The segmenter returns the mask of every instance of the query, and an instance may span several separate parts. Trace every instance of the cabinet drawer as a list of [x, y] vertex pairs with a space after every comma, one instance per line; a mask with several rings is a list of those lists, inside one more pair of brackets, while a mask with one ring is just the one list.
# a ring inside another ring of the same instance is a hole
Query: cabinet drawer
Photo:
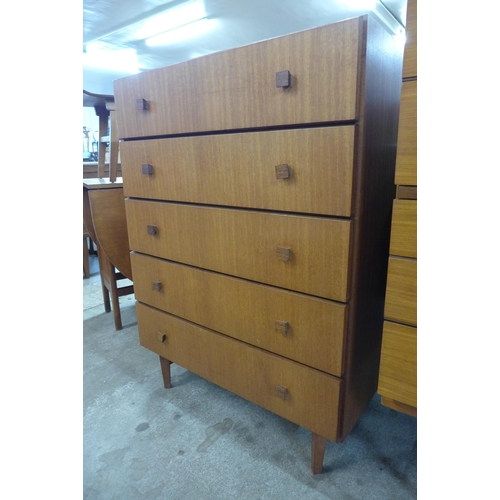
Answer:
[[417, 406], [417, 328], [413, 327], [385, 321], [384, 324], [378, 392], [384, 397], [409, 405], [416, 408]]
[[397, 147], [396, 162], [395, 181], [396, 185], [417, 185], [417, 81], [411, 81], [403, 82], [402, 87]]
[[132, 253], [131, 258], [134, 271], [134, 289], [137, 300], [216, 331], [337, 376], [342, 375], [342, 351], [344, 332], [345, 305], [279, 289], [139, 254]]
[[125, 196], [131, 197], [265, 209], [344, 216], [351, 216], [351, 200], [354, 144], [354, 126], [305, 129], [219, 135], [123, 142], [121, 146]]
[[[358, 70], [365, 43], [366, 17], [361, 17], [213, 54], [181, 63], [116, 80], [113, 85], [117, 112], [117, 127], [121, 138], [127, 138], [296, 124], [352, 120], [357, 118], [357, 100]], [[279, 86], [289, 82], [284, 70], [290, 73], [290, 85], [286, 87]], [[231, 71], [220, 71], [228, 67]]]
[[407, 7], [406, 36], [406, 42], [404, 52], [403, 74], [403, 78], [416, 77], [417, 75], [417, 0], [408, 0]]
[[385, 311], [384, 315], [387, 319], [412, 325], [417, 325], [417, 260], [390, 256], [389, 261], [385, 307]]
[[127, 199], [125, 203], [129, 233], [130, 249], [150, 255], [223, 273], [343, 302], [347, 302], [347, 286], [349, 247], [350, 221], [313, 217], [307, 217], [229, 209]]
[[336, 440], [340, 386], [340, 380], [332, 376], [269, 353], [225, 336], [138, 303], [137, 314], [140, 342], [142, 346], [210, 381], [234, 393], [289, 420], [329, 439]]
[[390, 250], [390, 254], [397, 256], [417, 258], [417, 201], [411, 200], [403, 200], [395, 199], [393, 205], [393, 209], [391, 231]]

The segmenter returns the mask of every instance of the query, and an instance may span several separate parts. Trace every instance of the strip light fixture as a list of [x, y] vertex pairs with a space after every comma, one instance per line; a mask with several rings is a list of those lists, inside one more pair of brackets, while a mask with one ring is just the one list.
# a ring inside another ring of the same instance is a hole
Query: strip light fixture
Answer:
[[195, 0], [181, 5], [163, 12], [146, 20], [139, 29], [135, 32], [135, 38], [145, 40], [146, 45], [151, 46], [163, 45], [186, 39], [204, 32], [213, 27], [215, 20], [207, 19], [203, 2], [199, 0]]

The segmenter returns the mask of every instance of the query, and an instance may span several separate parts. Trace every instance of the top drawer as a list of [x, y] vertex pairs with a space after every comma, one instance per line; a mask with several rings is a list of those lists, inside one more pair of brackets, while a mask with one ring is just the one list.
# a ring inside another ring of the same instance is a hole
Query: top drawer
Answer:
[[357, 101], [358, 69], [363, 51], [366, 17], [361, 17], [209, 55], [178, 64], [119, 79], [114, 82], [114, 92], [117, 112], [117, 125], [120, 138], [129, 138], [211, 131], [357, 119]]

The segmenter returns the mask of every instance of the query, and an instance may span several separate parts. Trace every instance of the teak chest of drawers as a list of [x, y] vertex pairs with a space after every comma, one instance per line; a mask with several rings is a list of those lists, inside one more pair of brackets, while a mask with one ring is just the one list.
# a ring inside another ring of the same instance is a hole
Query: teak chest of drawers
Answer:
[[312, 431], [312, 472], [321, 472], [326, 440], [343, 441], [377, 389], [389, 238], [401, 72], [401, 51], [390, 35], [373, 18], [361, 17], [218, 53], [114, 81], [126, 208], [141, 345], [159, 354], [166, 388], [170, 386], [171, 361], [285, 418]]

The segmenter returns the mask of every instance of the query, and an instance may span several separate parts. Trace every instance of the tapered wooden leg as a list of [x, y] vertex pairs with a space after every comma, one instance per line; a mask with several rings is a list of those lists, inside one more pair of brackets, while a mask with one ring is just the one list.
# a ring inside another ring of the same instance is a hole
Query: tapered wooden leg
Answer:
[[108, 261], [110, 281], [110, 290], [109, 290], [111, 297], [113, 313], [114, 316], [115, 330], [121, 330], [122, 328], [121, 314], [119, 300], [118, 290], [116, 278], [115, 269], [113, 265]]
[[109, 278], [109, 272], [107, 263], [107, 259], [99, 245], [97, 245], [98, 249], [99, 272], [100, 272], [101, 281], [105, 311], [107, 313], [111, 312], [111, 306], [109, 290], [110, 285]]
[[110, 299], [109, 292], [104, 283], [102, 281], [102, 288], [104, 304], [105, 312], [107, 313], [111, 312], [111, 304]]
[[311, 464], [312, 474], [320, 474], [322, 471], [324, 456], [326, 448], [327, 439], [320, 436], [318, 434], [312, 433], [312, 443]]
[[86, 235], [83, 239], [83, 268], [84, 276], [87, 280], [90, 276], [90, 267], [89, 254], [88, 243], [89, 239]]
[[171, 378], [170, 369], [171, 361], [170, 361], [166, 359], [161, 356], [159, 356], [160, 360], [161, 369], [165, 388], [171, 388]]

